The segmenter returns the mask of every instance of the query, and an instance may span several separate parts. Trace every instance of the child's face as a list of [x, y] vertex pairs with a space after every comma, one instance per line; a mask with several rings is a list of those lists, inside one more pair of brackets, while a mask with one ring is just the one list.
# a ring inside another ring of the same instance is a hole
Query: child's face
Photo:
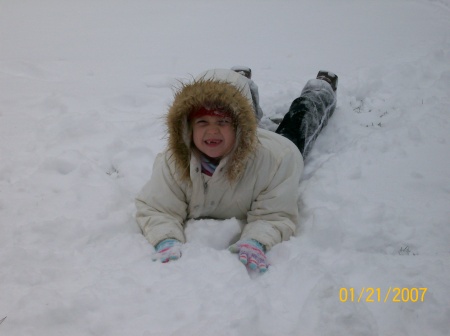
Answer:
[[199, 150], [206, 155], [212, 158], [221, 158], [231, 152], [234, 146], [236, 139], [236, 133], [233, 124], [232, 119], [228, 117], [206, 115], [192, 119], [193, 135], [193, 141], [198, 150]]

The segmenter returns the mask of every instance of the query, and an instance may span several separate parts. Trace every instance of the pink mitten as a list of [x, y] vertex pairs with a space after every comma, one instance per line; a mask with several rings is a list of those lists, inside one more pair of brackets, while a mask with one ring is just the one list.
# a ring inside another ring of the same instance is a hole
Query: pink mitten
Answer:
[[248, 240], [241, 240], [230, 246], [229, 250], [234, 253], [238, 253], [240, 261], [251, 269], [254, 270], [259, 270], [260, 274], [266, 272], [268, 267], [267, 258], [264, 252], [265, 249], [263, 245], [255, 240], [252, 239]]

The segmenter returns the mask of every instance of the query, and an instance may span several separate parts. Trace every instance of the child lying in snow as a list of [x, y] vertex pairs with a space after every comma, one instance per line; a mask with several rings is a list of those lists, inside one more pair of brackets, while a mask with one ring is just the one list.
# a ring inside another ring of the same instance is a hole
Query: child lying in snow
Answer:
[[230, 246], [230, 251], [237, 253], [242, 263], [259, 272], [265, 272], [268, 267], [265, 253], [274, 245], [288, 239], [294, 234], [298, 219], [298, 187], [303, 168], [303, 156], [307, 155], [318, 134], [334, 111], [336, 100], [337, 75], [321, 71], [317, 78], [309, 81], [284, 118], [275, 133], [257, 127], [260, 116], [256, 87], [250, 77], [248, 69], [242, 73], [232, 70], [215, 69], [207, 71], [188, 84], [184, 84], [176, 94], [167, 115], [168, 139], [168, 149], [156, 157], [151, 178], [136, 199], [137, 212], [136, 217], [145, 237], [156, 249], [154, 258], [165, 262], [181, 258], [181, 245], [186, 242], [183, 225], [189, 219], [209, 218], [220, 219], [234, 218], [246, 221], [239, 241]]

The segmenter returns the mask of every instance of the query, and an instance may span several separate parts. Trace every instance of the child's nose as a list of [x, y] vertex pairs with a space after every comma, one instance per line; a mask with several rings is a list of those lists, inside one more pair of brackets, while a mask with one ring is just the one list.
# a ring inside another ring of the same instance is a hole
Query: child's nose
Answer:
[[207, 130], [208, 133], [210, 134], [214, 134], [218, 133], [219, 129], [220, 128], [216, 125], [212, 124], [211, 126], [210, 124]]

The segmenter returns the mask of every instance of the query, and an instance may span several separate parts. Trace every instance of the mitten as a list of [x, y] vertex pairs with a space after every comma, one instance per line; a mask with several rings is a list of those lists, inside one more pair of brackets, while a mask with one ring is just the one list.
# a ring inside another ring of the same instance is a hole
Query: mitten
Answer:
[[266, 256], [264, 252], [265, 248], [261, 243], [255, 240], [252, 239], [248, 240], [241, 240], [234, 244], [229, 247], [229, 250], [234, 253], [239, 253], [239, 259], [242, 263], [248, 267], [253, 270], [259, 270], [260, 274], [266, 272], [269, 265], [268, 265]]
[[155, 252], [152, 257], [152, 260], [155, 261], [159, 259], [162, 263], [166, 263], [172, 260], [178, 260], [181, 256], [181, 249], [182, 243], [175, 239], [165, 239], [157, 244], [155, 247]]

